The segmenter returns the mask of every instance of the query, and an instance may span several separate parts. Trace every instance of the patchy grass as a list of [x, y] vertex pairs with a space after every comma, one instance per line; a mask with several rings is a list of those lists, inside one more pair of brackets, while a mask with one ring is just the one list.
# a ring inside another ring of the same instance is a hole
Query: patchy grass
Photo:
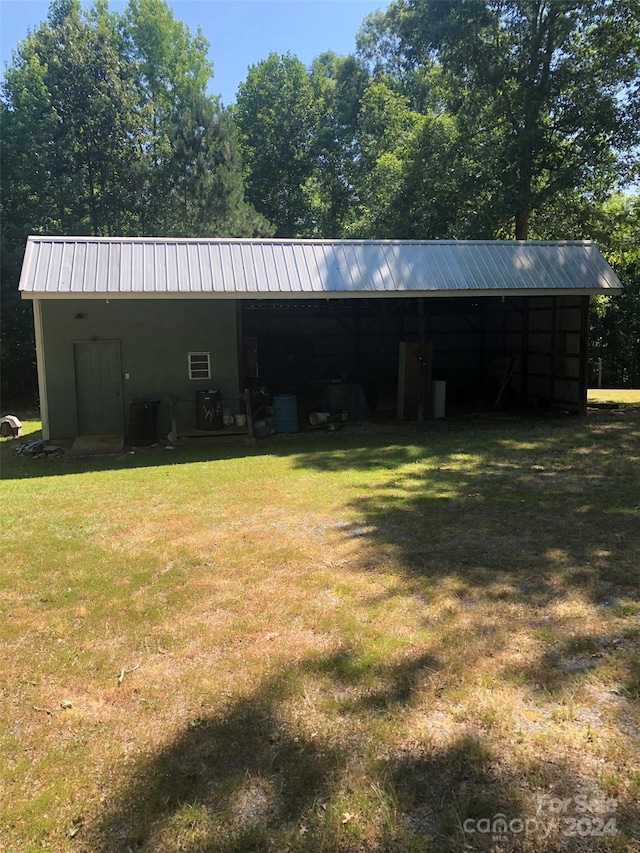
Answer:
[[[300, 851], [540, 851], [633, 850], [640, 833], [640, 602], [640, 411], [630, 410], [577, 420], [496, 421], [366, 428], [266, 440], [257, 446], [209, 444], [97, 460], [23, 459], [2, 441], [3, 532], [0, 567], [1, 706], [0, 833], [6, 853], [52, 850], [61, 853]], [[497, 814], [507, 821], [497, 841], [489, 831]]]

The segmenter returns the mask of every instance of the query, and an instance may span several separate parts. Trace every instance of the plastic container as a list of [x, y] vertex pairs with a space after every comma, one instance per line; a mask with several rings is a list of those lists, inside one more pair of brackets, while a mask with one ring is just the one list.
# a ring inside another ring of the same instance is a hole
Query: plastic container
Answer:
[[128, 440], [131, 445], [138, 446], [150, 446], [158, 441], [157, 423], [157, 416], [160, 400], [154, 399], [135, 399], [130, 403], [129, 418], [129, 427]]
[[445, 418], [446, 392], [446, 381], [431, 381], [430, 399], [431, 415], [435, 418]]
[[312, 412], [309, 417], [309, 422], [312, 426], [316, 426], [326, 424], [329, 419], [329, 413], [325, 412]]
[[196, 392], [196, 428], [200, 430], [209, 431], [222, 429], [223, 425], [223, 411], [222, 400], [220, 392], [213, 389], [201, 390]]
[[273, 395], [274, 424], [276, 433], [293, 433], [298, 431], [297, 399], [295, 395], [287, 394]]

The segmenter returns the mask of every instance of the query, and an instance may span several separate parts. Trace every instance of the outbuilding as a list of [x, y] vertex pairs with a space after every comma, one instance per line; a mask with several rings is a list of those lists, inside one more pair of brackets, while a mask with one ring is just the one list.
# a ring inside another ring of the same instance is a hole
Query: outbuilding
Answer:
[[428, 417], [433, 388], [445, 389], [448, 409], [497, 405], [558, 406], [582, 415], [587, 408], [589, 296], [618, 294], [622, 284], [592, 241], [370, 241], [342, 240], [124, 238], [30, 236], [27, 243], [20, 284], [22, 297], [33, 301], [43, 435], [46, 439], [127, 432], [131, 407], [136, 401], [157, 400], [160, 432], [171, 431], [172, 400], [195, 400], [198, 391], [217, 390], [232, 413], [242, 408], [244, 388], [295, 395], [300, 405], [312, 409], [353, 400], [352, 409], [412, 419]]

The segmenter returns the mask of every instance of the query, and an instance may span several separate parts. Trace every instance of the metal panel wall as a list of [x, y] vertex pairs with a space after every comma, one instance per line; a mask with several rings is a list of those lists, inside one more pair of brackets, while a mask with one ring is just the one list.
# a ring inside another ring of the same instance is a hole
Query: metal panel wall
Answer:
[[[177, 302], [170, 300], [143, 302], [138, 300], [118, 301], [43, 300], [41, 304], [47, 384], [50, 436], [54, 438], [74, 437], [76, 433], [76, 411], [73, 350], [73, 342], [107, 339], [120, 340], [124, 416], [126, 425], [130, 402], [138, 397], [160, 399], [159, 428], [165, 435], [169, 430], [169, 395], [194, 396], [197, 389], [217, 388], [225, 398], [237, 397], [239, 390], [235, 301]], [[188, 380], [187, 352], [206, 351], [211, 353], [212, 379], [203, 381]]]

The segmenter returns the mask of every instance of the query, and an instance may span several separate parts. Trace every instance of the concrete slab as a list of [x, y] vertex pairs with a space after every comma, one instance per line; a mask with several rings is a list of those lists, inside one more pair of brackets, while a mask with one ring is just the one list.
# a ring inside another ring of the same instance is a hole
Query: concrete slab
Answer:
[[69, 452], [68, 456], [108, 455], [117, 454], [122, 452], [124, 448], [124, 435], [81, 435], [76, 438]]

